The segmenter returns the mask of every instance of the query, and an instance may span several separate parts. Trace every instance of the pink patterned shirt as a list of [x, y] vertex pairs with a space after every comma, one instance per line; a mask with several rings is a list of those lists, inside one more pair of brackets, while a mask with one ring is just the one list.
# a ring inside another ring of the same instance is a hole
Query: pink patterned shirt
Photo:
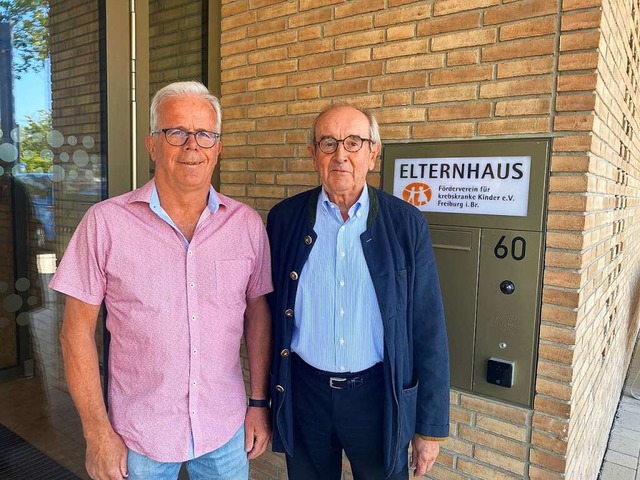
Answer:
[[223, 445], [237, 432], [245, 419], [246, 405], [240, 351], [246, 298], [253, 298], [269, 293], [272, 289], [269, 247], [261, 217], [248, 206], [217, 193], [219, 207], [214, 214], [206, 207], [189, 245], [185, 246], [182, 235], [150, 209], [154, 180], [139, 189], [92, 206], [80, 223], [50, 284], [51, 288], [90, 304], [99, 305], [104, 299], [108, 313], [107, 327], [111, 334], [109, 361], [109, 414], [112, 425], [128, 447], [157, 461], [180, 462], [210, 452]]

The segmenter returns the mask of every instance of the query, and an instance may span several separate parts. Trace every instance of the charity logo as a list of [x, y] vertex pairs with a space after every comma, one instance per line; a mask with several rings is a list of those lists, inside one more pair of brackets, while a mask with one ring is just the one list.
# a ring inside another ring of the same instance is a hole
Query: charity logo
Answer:
[[404, 189], [402, 193], [402, 198], [407, 202], [417, 207], [426, 205], [430, 201], [432, 196], [432, 192], [431, 188], [427, 184], [419, 182], [414, 182], [407, 185]]

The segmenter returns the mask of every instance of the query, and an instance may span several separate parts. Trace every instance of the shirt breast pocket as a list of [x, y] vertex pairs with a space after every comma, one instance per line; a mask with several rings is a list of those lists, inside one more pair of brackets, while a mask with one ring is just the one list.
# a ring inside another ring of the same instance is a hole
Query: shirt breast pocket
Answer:
[[216, 300], [223, 305], [234, 307], [242, 307], [246, 306], [246, 295], [250, 274], [250, 268], [251, 264], [249, 260], [241, 259], [232, 259], [228, 260], [215, 260], [216, 292]]

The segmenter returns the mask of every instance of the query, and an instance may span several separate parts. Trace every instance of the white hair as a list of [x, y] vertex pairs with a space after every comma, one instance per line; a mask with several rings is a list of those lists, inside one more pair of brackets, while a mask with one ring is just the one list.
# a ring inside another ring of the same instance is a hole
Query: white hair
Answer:
[[369, 132], [370, 140], [375, 144], [381, 144], [381, 140], [379, 130], [379, 126], [376, 118], [370, 110], [348, 103], [336, 103], [338, 104], [333, 104], [326, 107], [316, 116], [308, 133], [308, 144], [315, 146], [316, 138], [316, 130], [319, 120], [326, 114], [336, 109], [343, 108], [352, 108], [360, 112], [365, 115], [369, 123]]
[[216, 115], [216, 133], [220, 133], [222, 117], [220, 102], [217, 97], [211, 94], [207, 88], [202, 83], [194, 81], [185, 81], [181, 82], [175, 82], [167, 85], [162, 88], [154, 95], [150, 109], [150, 127], [151, 131], [156, 131], [158, 124], [158, 108], [162, 101], [169, 97], [186, 96], [193, 96], [200, 97], [208, 101], [212, 106]]

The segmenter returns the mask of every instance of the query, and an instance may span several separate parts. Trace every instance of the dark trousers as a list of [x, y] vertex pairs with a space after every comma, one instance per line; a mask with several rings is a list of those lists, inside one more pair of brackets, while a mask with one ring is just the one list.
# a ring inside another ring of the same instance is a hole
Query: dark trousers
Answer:
[[[400, 473], [386, 477], [383, 461], [382, 429], [384, 386], [382, 363], [362, 374], [333, 374], [317, 370], [307, 364], [294, 354], [292, 368], [292, 382], [294, 445], [294, 456], [286, 456], [289, 480], [337, 480], [341, 478], [343, 449], [350, 462], [355, 480], [405, 480], [409, 477], [407, 467]], [[332, 377], [352, 379], [347, 381], [331, 381]]]

